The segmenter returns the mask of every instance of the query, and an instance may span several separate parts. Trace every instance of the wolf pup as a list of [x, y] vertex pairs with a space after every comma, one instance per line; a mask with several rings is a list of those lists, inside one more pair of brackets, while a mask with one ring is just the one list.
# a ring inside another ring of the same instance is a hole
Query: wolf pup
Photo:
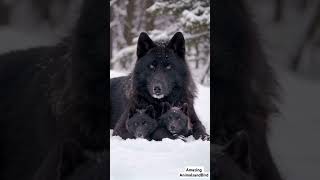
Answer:
[[125, 129], [121, 128], [122, 130], [123, 131], [119, 131], [115, 130], [114, 135], [118, 135], [124, 139], [127, 139], [144, 138], [150, 140], [150, 136], [155, 130], [158, 126], [158, 122], [154, 119], [155, 117], [155, 112], [152, 104], [145, 109], [139, 109], [131, 110], [129, 114], [129, 116], [126, 122], [125, 123]]

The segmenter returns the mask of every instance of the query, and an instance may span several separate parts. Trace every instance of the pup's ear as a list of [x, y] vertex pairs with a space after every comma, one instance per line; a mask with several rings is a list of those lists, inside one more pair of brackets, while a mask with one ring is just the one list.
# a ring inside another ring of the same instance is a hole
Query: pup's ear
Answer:
[[181, 109], [184, 114], [188, 116], [188, 104], [186, 103], [184, 103]]
[[141, 33], [140, 33], [137, 46], [137, 55], [138, 59], [139, 59], [145, 55], [148, 51], [154, 47], [156, 47], [156, 45], [150, 38], [147, 33], [143, 32]]
[[181, 32], [177, 32], [172, 38], [168, 44], [167, 47], [173, 50], [178, 56], [184, 60], [185, 58], [185, 40], [183, 34]]
[[171, 105], [167, 102], [163, 102], [165, 103], [162, 103], [162, 114], [166, 113], [167, 111], [171, 109]]
[[250, 149], [249, 142], [249, 138], [248, 134], [244, 131], [239, 131], [231, 141], [226, 147], [224, 151], [229, 154], [232, 158], [244, 171], [249, 172], [252, 170], [251, 159]]
[[155, 110], [153, 106], [151, 105], [149, 105], [146, 110], [145, 113], [149, 115], [151, 118], [155, 119]]

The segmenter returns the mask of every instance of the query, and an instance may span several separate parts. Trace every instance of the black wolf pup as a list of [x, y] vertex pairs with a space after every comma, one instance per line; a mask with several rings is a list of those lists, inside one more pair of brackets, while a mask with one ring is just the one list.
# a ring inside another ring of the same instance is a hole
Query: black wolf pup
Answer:
[[192, 125], [188, 116], [188, 104], [184, 103], [182, 107], [172, 107], [169, 103], [165, 102], [163, 106], [163, 113], [160, 117], [159, 120], [166, 128], [171, 134], [176, 135], [187, 137], [187, 136], [191, 135], [192, 131]]
[[137, 56], [138, 58], [133, 71], [130, 75], [111, 80], [110, 92], [111, 92], [111, 117], [111, 125], [114, 125], [115, 130], [124, 127], [123, 124], [128, 116], [129, 109], [143, 109], [152, 104], [156, 112], [156, 119], [161, 116], [163, 102], [167, 102], [175, 106], [181, 106], [185, 103], [189, 104], [188, 109], [190, 121], [193, 125], [193, 134], [196, 139], [200, 138], [205, 139], [208, 137], [204, 127], [196, 114], [193, 105], [196, 92], [196, 88], [186, 61], [185, 58], [185, 42], [182, 32], [177, 32], [170, 41], [162, 43], [153, 42], [147, 34], [143, 32], [139, 37], [137, 47]]
[[159, 118], [159, 127], [153, 134], [152, 138], [159, 141], [165, 138], [176, 139], [180, 139], [184, 141], [185, 141], [185, 137], [187, 137], [192, 134], [192, 125], [188, 116], [188, 106], [185, 102], [182, 107], [172, 107], [169, 103], [165, 102], [164, 104], [163, 102], [163, 109], [162, 114]]
[[130, 136], [134, 138], [145, 138], [150, 140], [150, 136], [155, 130], [158, 126], [158, 122], [154, 119], [155, 117], [155, 113], [154, 109], [152, 105], [150, 105], [144, 110], [135, 110], [135, 112], [130, 112], [129, 117], [131, 117], [127, 120], [126, 124], [126, 128]]

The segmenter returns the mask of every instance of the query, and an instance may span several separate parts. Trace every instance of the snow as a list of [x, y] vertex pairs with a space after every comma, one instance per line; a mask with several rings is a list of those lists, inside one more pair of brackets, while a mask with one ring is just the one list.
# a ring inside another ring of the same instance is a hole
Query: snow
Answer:
[[197, 23], [198, 22], [208, 24], [210, 23], [210, 7], [207, 7], [205, 8], [200, 5], [195, 5], [194, 4], [195, 8], [191, 10], [184, 10], [182, 13], [181, 22], [182, 22], [187, 26], [192, 26], [193, 23]]
[[[161, 180], [165, 179], [170, 180], [181, 179], [178, 174], [183, 172], [186, 167], [198, 166], [203, 167], [205, 172], [210, 172], [210, 141], [195, 140], [193, 137], [189, 137], [186, 142], [179, 140], [175, 140], [165, 139], [161, 142], [153, 141], [148, 141], [144, 139], [124, 140], [119, 137], [111, 136], [112, 132], [110, 130], [110, 172], [112, 180], [142, 180], [146, 179]], [[202, 86], [198, 84], [198, 97], [195, 101], [195, 109], [200, 119], [206, 128], [208, 134], [210, 131], [210, 88]], [[110, 70], [110, 77], [116, 77], [128, 74], [127, 73]], [[208, 178], [199, 178], [202, 179], [210, 179]]]

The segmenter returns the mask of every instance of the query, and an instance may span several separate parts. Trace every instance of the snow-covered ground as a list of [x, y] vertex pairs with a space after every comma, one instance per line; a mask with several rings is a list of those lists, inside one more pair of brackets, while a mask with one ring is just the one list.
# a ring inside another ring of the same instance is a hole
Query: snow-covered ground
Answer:
[[[124, 140], [119, 137], [112, 136], [110, 131], [110, 168], [111, 179], [114, 180], [164, 180], [162, 179], [170, 180], [181, 179], [178, 173], [183, 173], [186, 167], [194, 166], [203, 167], [205, 172], [210, 172], [210, 142], [200, 140], [196, 141], [193, 137], [189, 137], [186, 142], [179, 140], [174, 140], [166, 139], [160, 142], [153, 141], [149, 141], [142, 139], [128, 140]], [[198, 85], [198, 97], [195, 102], [195, 109], [200, 119], [206, 128], [208, 133], [210, 132], [210, 88]], [[110, 71], [110, 77], [117, 77], [125, 74], [113, 71]], [[210, 179], [208, 178], [199, 178], [202, 179]]]

